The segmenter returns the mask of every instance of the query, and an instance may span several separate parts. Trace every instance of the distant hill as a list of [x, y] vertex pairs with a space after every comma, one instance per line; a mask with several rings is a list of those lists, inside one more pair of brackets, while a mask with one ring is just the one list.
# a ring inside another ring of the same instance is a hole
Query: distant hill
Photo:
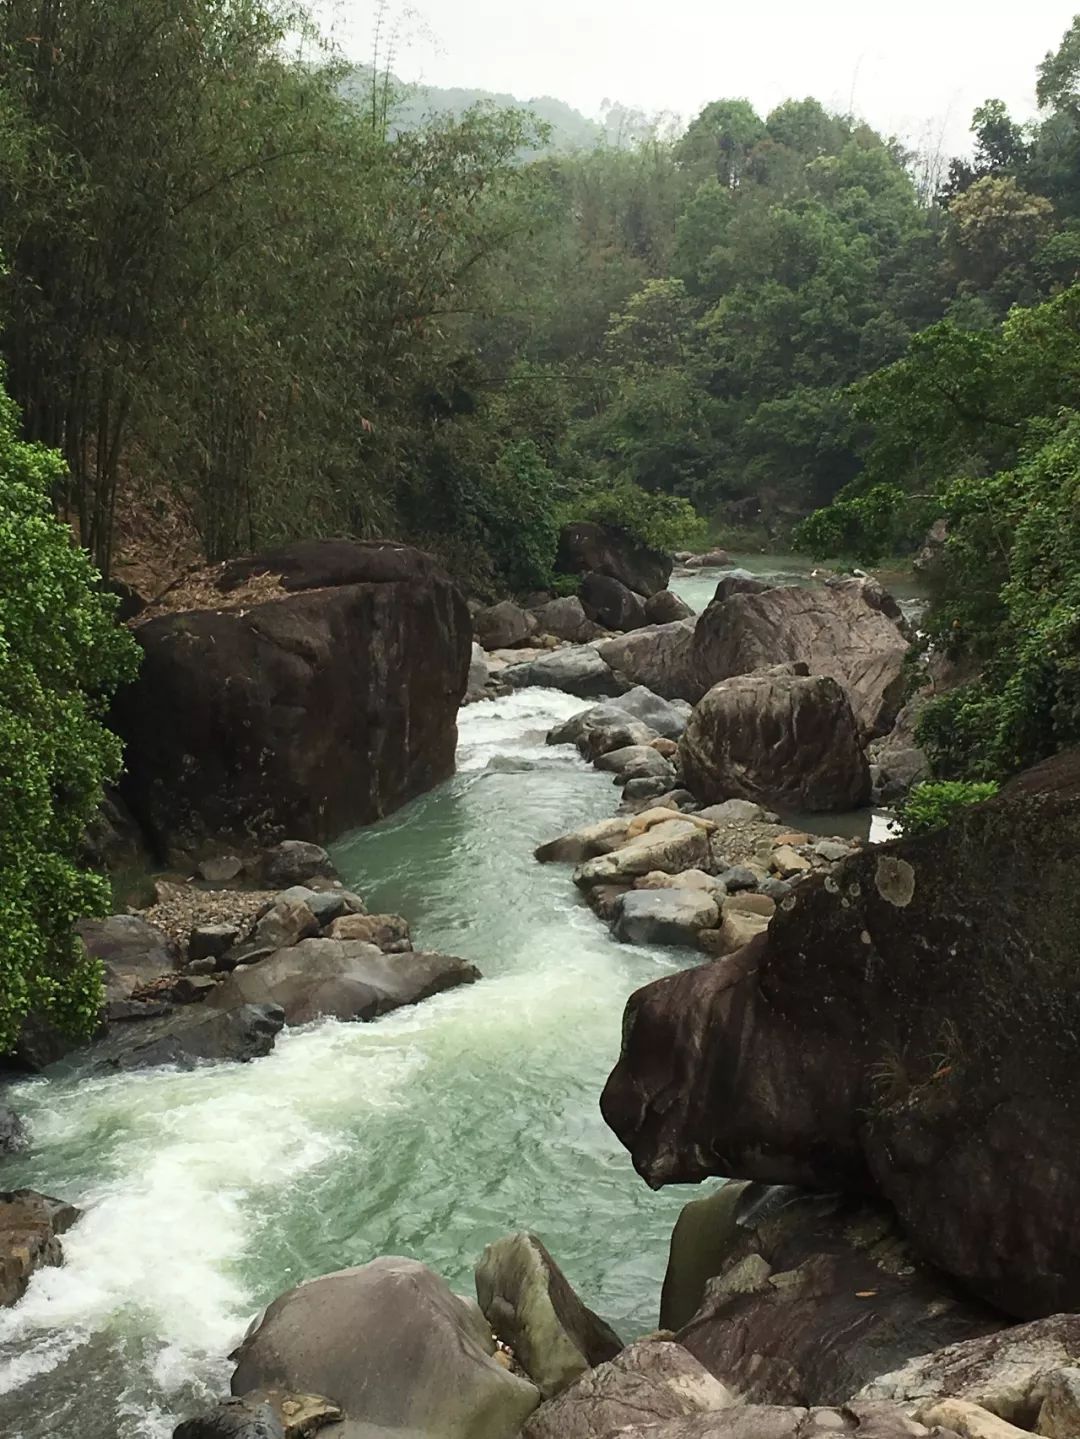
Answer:
[[[475, 89], [409, 85], [394, 81], [402, 98], [394, 108], [391, 119], [393, 129], [404, 130], [415, 128], [432, 116], [458, 116], [480, 103], [529, 112], [550, 126], [548, 150], [567, 153], [594, 148], [608, 138], [604, 124], [590, 119], [565, 102], [550, 96], [521, 100], [511, 94]], [[371, 71], [361, 66], [343, 84], [344, 93], [359, 98], [369, 90]]]

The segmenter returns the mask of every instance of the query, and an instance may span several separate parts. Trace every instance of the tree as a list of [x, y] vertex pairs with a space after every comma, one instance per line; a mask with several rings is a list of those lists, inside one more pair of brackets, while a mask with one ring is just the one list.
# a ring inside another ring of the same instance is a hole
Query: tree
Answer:
[[756, 144], [766, 136], [766, 127], [748, 100], [724, 100], [709, 104], [690, 125], [678, 146], [680, 161], [702, 179], [711, 174], [728, 190], [735, 190], [740, 183], [750, 154]]
[[76, 859], [82, 834], [100, 802], [102, 782], [116, 777], [121, 761], [120, 745], [102, 722], [114, 688], [134, 675], [137, 646], [115, 623], [115, 602], [102, 592], [86, 554], [73, 544], [69, 530], [51, 516], [50, 494], [64, 478], [63, 461], [55, 453], [17, 440], [17, 412], [0, 386], [0, 933], [0, 1055], [13, 1047], [28, 1012], [47, 1017], [74, 1034], [88, 1035], [96, 1023], [101, 1001], [101, 966], [87, 955], [72, 926], [80, 916], [107, 913], [109, 890], [106, 881], [81, 871]]

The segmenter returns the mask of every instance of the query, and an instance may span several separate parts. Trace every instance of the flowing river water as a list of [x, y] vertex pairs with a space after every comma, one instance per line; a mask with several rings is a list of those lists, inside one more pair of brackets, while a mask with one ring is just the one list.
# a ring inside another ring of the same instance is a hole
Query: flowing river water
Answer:
[[[600, 1117], [597, 1097], [618, 1052], [622, 1007], [632, 990], [692, 960], [684, 952], [621, 947], [578, 900], [565, 867], [536, 865], [531, 852], [539, 842], [614, 812], [612, 780], [586, 766], [571, 749], [545, 746], [545, 731], [583, 706], [560, 693], [531, 690], [462, 711], [457, 776], [385, 822], [346, 838], [334, 852], [340, 871], [374, 910], [406, 914], [419, 943], [475, 960], [485, 980], [370, 1024], [323, 1023], [282, 1035], [273, 1054], [251, 1064], [114, 1076], [78, 1074], [28, 1080], [3, 1095], [31, 1123], [33, 1150], [0, 1172], [4, 1188], [31, 1186], [78, 1204], [86, 1215], [64, 1240], [65, 1266], [39, 1272], [19, 1306], [0, 1311], [0, 1434], [7, 1439], [168, 1439], [177, 1420], [228, 1388], [230, 1351], [259, 1307], [299, 1280], [388, 1253], [414, 1255], [469, 1292], [473, 1264], [487, 1242], [523, 1226], [541, 1234], [584, 1298], [628, 1337], [654, 1328], [671, 1226], [691, 1190], [648, 1191]], [[716, 575], [682, 581], [697, 608], [709, 599]]]

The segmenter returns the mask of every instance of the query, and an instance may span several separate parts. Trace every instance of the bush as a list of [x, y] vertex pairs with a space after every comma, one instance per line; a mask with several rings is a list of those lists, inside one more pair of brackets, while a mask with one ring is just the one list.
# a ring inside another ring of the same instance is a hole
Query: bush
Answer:
[[41, 1013], [72, 1034], [90, 1033], [102, 1002], [100, 965], [88, 958], [72, 927], [79, 917], [108, 912], [108, 883], [79, 869], [75, 858], [82, 835], [99, 802], [103, 782], [119, 773], [120, 743], [101, 722], [114, 687], [135, 673], [137, 645], [114, 621], [115, 602], [97, 588], [100, 581], [85, 553], [74, 545], [68, 529], [53, 517], [48, 497], [64, 478], [64, 465], [53, 452], [17, 441], [17, 412], [0, 385], [0, 1054], [12, 1049], [28, 1012]]
[[901, 808], [898, 817], [905, 837], [930, 833], [947, 827], [964, 808], [983, 802], [997, 793], [998, 785], [993, 782], [946, 781], [922, 783], [914, 788]]
[[673, 495], [647, 491], [631, 481], [618, 481], [611, 484], [584, 489], [567, 504], [562, 515], [563, 523], [588, 521], [621, 530], [642, 543], [664, 553], [671, 553], [679, 549], [704, 549], [709, 541], [707, 524], [688, 500]]

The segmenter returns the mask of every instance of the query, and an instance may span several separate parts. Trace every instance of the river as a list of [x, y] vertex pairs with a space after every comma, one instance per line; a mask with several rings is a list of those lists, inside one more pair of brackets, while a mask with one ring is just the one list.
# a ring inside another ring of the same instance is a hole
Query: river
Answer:
[[616, 796], [609, 778], [585, 766], [572, 750], [546, 747], [544, 732], [582, 704], [552, 691], [530, 691], [463, 711], [457, 776], [386, 822], [350, 837], [335, 850], [341, 872], [375, 909], [411, 916], [418, 942], [472, 958], [486, 979], [370, 1025], [326, 1023], [282, 1035], [273, 1055], [251, 1064], [139, 1075], [32, 1080], [4, 1095], [33, 1125], [33, 1152], [3, 1169], [4, 1187], [31, 1185], [81, 1205], [87, 1216], [65, 1239], [65, 1267], [38, 1273], [20, 1306], [0, 1313], [0, 1432], [8, 1439], [167, 1439], [176, 1420], [228, 1385], [228, 1353], [259, 1306], [303, 1278], [390, 1253], [414, 1255], [469, 1292], [473, 1264], [487, 1242], [522, 1226], [540, 1233], [587, 1301], [629, 1336], [654, 1328], [670, 1230], [688, 1191], [648, 1192], [599, 1115], [598, 1094], [618, 1051], [622, 1007], [631, 990], [685, 962], [685, 955], [620, 947], [577, 899], [566, 867], [540, 867], [531, 857], [537, 842], [614, 812]]
[[[228, 1353], [260, 1307], [299, 1280], [391, 1252], [425, 1260], [463, 1292], [472, 1290], [472, 1266], [486, 1243], [518, 1227], [539, 1232], [584, 1298], [628, 1338], [654, 1328], [670, 1230], [691, 1189], [650, 1193], [599, 1116], [598, 1096], [618, 1052], [622, 1006], [633, 989], [690, 961], [684, 952], [620, 947], [577, 898], [567, 868], [536, 865], [531, 853], [538, 842], [613, 813], [617, 797], [609, 778], [586, 766], [571, 749], [545, 746], [545, 731], [583, 706], [562, 694], [531, 690], [462, 711], [457, 776], [385, 822], [357, 833], [336, 846], [338, 868], [373, 910], [405, 913], [418, 943], [475, 960], [486, 979], [370, 1025], [327, 1022], [282, 1035], [273, 1054], [252, 1064], [127, 1075], [38, 1078], [12, 1087], [3, 1096], [32, 1124], [33, 1151], [0, 1171], [5, 1188], [33, 1186], [83, 1207], [86, 1216], [64, 1240], [65, 1266], [38, 1273], [20, 1305], [0, 1312], [0, 1433], [7, 1439], [168, 1439], [176, 1422], [228, 1387]], [[677, 582], [700, 608], [712, 595], [715, 573]], [[870, 814], [823, 821], [826, 831], [870, 829]], [[747, 557], [758, 571], [786, 578], [786, 564]]]

